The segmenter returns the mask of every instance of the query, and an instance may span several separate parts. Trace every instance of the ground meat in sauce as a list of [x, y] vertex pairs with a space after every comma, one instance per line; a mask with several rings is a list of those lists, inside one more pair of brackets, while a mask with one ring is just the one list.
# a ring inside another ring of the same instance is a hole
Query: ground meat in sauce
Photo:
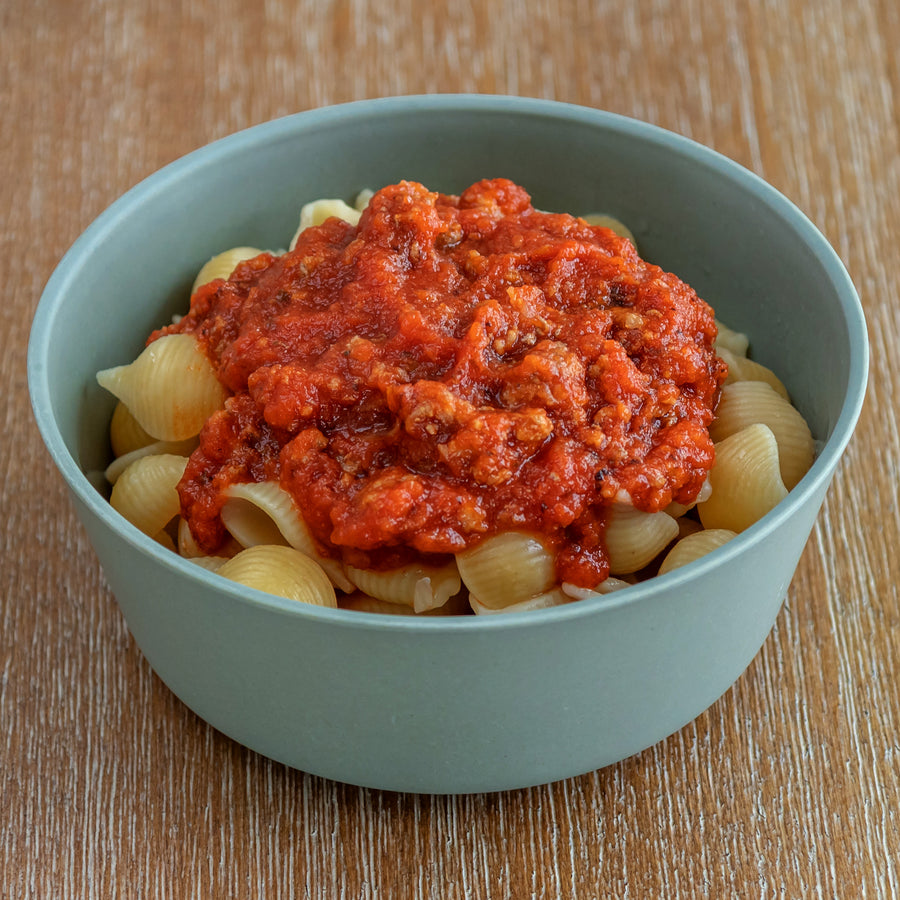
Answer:
[[240, 265], [228, 281], [217, 280], [197, 289], [187, 317], [150, 337], [176, 332], [195, 333], [233, 397], [206, 425], [179, 488], [184, 514], [200, 547], [213, 553], [225, 535], [219, 516], [223, 489], [233, 482], [275, 479], [293, 495], [324, 552], [360, 567], [376, 568], [458, 552], [487, 535], [510, 529], [541, 531], [557, 546], [559, 579], [591, 588], [609, 573], [603, 543], [604, 510], [619, 497], [648, 512], [695, 498], [714, 459], [708, 431], [726, 369], [713, 350], [715, 327], [712, 310], [683, 281], [640, 259], [630, 241], [569, 215], [537, 212], [525, 190], [502, 178], [475, 183], [458, 197], [432, 193], [418, 183], [404, 182], [376, 192], [356, 228], [335, 218], [302, 233], [294, 249], [281, 256], [263, 254]]

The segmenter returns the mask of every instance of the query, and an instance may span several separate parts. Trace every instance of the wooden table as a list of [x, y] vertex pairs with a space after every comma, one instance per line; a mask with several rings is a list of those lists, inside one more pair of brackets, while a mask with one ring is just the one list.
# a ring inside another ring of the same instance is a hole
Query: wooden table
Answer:
[[[588, 898], [889, 897], [900, 895], [900, 647], [898, 457], [900, 242], [900, 7], [891, 0], [680, 0], [546, 0], [444, 4], [420, 0], [297, 0], [138, 3], [134, 0], [6, 0], [0, 7], [0, 230], [3, 562], [0, 604], [0, 897]], [[130, 637], [32, 421], [26, 387], [25, 346], [41, 288], [64, 251], [97, 214], [133, 183], [186, 152], [245, 126], [315, 106], [381, 95], [442, 91], [511, 93], [576, 102], [646, 119], [716, 148], [763, 176], [797, 203], [837, 247], [862, 295], [873, 340], [872, 384], [859, 428], [828, 496], [773, 633], [747, 672], [724, 698], [675, 736], [619, 765], [553, 785], [500, 795], [444, 797], [394, 795], [331, 783], [268, 761], [221, 736], [187, 710], [156, 678]]]

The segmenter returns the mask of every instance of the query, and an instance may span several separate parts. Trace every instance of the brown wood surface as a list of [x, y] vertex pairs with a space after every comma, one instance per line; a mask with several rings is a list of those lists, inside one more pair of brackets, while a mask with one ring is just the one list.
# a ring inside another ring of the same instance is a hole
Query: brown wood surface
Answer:
[[[289, 0], [147, 3], [128, 0], [0, 0], [0, 382], [2, 386], [2, 594], [0, 598], [0, 897], [589, 898], [900, 897], [900, 576], [896, 397], [900, 395], [900, 137], [900, 9], [894, 0], [523, 0], [443, 4], [427, 0]], [[490, 796], [416, 797], [350, 788], [290, 770], [243, 749], [206, 726], [166, 690], [133, 643], [32, 422], [26, 386], [24, 347], [41, 289], [61, 255], [96, 215], [135, 182], [184, 153], [245, 126], [310, 107], [379, 95], [441, 91], [493, 92], [557, 98], [643, 118], [706, 143], [759, 173], [796, 202], [826, 234], [846, 263], [863, 298], [872, 337], [871, 386], [859, 428], [831, 489], [772, 635], [744, 676], [712, 709], [670, 739], [620, 764], [554, 785]]]

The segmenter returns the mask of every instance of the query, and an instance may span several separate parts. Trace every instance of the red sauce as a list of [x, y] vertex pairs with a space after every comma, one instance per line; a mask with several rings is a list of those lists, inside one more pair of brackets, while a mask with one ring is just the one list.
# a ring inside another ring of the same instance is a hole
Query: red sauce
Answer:
[[197, 335], [233, 397], [207, 424], [180, 486], [183, 511], [200, 546], [213, 553], [225, 535], [219, 516], [223, 488], [233, 482], [274, 478], [293, 495], [324, 552], [362, 567], [376, 568], [455, 553], [500, 530], [542, 531], [558, 549], [558, 577], [590, 588], [608, 575], [603, 539], [604, 510], [625, 491], [639, 509], [654, 511], [695, 498], [714, 459], [708, 431], [726, 369], [713, 350], [715, 328], [712, 310], [683, 281], [640, 259], [631, 242], [569, 215], [537, 212], [523, 188], [501, 179], [479, 182], [454, 198], [405, 182], [377, 192], [356, 228], [335, 218], [304, 232], [293, 250], [282, 256], [264, 254], [240, 265], [228, 281], [216, 280], [195, 292], [189, 316], [158, 333], [186, 332]]

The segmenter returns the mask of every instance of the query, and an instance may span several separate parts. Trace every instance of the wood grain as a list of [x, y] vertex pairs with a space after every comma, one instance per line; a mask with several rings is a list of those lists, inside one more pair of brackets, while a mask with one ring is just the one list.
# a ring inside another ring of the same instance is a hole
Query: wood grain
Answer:
[[[900, 139], [898, 135], [900, 12], [893, 1], [721, 0], [462, 2], [347, 0], [145, 4], [130, 0], [8, 0], [0, 6], [0, 286], [3, 560], [0, 573], [0, 897], [583, 898], [875, 898], [900, 896], [900, 533], [896, 347], [900, 341]], [[326, 782], [268, 761], [217, 734], [177, 701], [151, 671], [129, 635], [31, 420], [25, 377], [25, 344], [41, 288], [66, 248], [101, 210], [141, 178], [182, 154], [239, 128], [314, 106], [382, 95], [441, 91], [513, 93], [587, 104], [646, 119], [710, 145], [759, 173], [797, 203], [833, 242], [860, 290], [872, 337], [871, 387], [857, 433], [833, 484], [774, 631], [745, 675], [715, 706], [676, 735], [632, 759], [582, 777], [522, 792], [458, 797], [398, 796]]]

